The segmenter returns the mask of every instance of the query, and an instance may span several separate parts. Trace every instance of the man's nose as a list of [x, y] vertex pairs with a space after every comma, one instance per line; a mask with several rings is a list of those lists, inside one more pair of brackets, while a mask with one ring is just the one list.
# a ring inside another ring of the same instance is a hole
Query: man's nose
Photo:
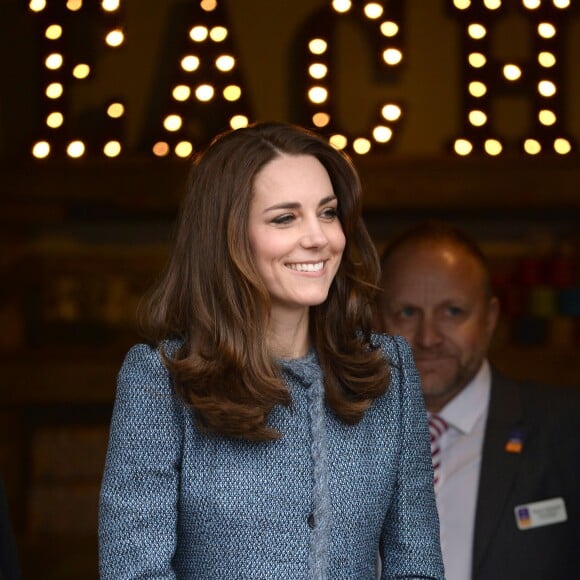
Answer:
[[429, 348], [438, 345], [442, 340], [442, 335], [436, 323], [433, 319], [427, 317], [422, 320], [418, 326], [416, 334], [416, 340], [418, 345], [424, 348]]

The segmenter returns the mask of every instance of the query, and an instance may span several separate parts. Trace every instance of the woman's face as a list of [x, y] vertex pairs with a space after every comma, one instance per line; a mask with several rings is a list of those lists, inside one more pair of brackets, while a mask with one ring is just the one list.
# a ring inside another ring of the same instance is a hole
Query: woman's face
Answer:
[[302, 310], [325, 301], [331, 284], [339, 267], [345, 244], [345, 237], [337, 213], [337, 201], [327, 171], [313, 155], [283, 155], [271, 161], [256, 175], [249, 215], [249, 239], [258, 271], [270, 295], [273, 310], [278, 312]]

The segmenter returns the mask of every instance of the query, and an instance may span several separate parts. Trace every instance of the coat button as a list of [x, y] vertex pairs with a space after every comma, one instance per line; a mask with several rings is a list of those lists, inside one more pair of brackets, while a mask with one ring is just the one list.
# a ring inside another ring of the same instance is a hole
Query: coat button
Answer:
[[312, 529], [315, 527], [315, 518], [313, 513], [310, 513], [307, 519], [308, 526]]

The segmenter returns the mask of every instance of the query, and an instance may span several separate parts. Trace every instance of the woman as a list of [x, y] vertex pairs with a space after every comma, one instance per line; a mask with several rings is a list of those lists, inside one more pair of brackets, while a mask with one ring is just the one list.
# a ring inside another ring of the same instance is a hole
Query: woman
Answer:
[[120, 373], [100, 505], [100, 562], [102, 578], [259, 579], [374, 579], [376, 553], [381, 550], [383, 578], [443, 578], [426, 420], [410, 350], [402, 340], [371, 334], [369, 309], [378, 275], [377, 255], [362, 222], [360, 182], [349, 160], [319, 137], [295, 126], [270, 123], [230, 132], [217, 138], [195, 164], [176, 230], [174, 248], [166, 271], [151, 295], [146, 310], [151, 345], [137, 345], [129, 353]]

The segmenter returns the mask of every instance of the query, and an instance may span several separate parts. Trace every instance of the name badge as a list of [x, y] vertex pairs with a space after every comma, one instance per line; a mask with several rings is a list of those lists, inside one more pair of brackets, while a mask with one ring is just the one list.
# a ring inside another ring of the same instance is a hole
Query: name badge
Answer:
[[516, 523], [519, 530], [526, 530], [567, 521], [567, 515], [565, 503], [562, 497], [558, 497], [550, 499], [518, 506], [514, 508]]

